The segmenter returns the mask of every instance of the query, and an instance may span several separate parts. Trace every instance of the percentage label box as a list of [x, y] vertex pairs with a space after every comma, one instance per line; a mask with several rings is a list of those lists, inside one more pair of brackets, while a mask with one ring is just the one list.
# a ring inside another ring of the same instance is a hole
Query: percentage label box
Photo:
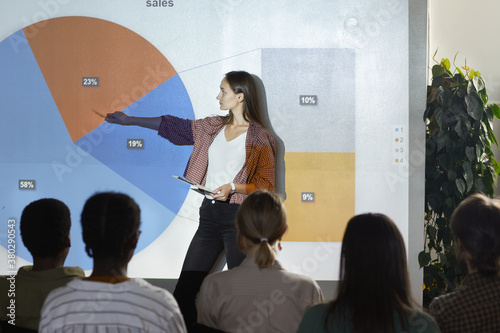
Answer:
[[35, 180], [19, 180], [18, 185], [19, 190], [35, 190], [36, 188], [36, 184]]
[[299, 105], [308, 105], [313, 106], [317, 105], [318, 101], [317, 95], [300, 95], [299, 98]]
[[99, 85], [99, 77], [82, 77], [82, 86], [85, 87], [98, 87]]
[[127, 139], [127, 148], [130, 149], [144, 149], [144, 139]]
[[315, 193], [313, 192], [302, 192], [301, 195], [301, 201], [304, 202], [314, 202], [315, 200]]

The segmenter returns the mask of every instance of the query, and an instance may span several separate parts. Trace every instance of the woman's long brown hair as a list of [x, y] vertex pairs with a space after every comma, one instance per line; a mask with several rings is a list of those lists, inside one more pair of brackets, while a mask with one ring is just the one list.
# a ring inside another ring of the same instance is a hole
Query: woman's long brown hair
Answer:
[[383, 214], [376, 214], [368, 213], [355, 216], [349, 221], [345, 231], [342, 243], [340, 271], [339, 291], [336, 299], [330, 303], [325, 323], [326, 329], [331, 328], [336, 323], [343, 323], [348, 332], [395, 332], [395, 320], [401, 322], [403, 330], [407, 329], [409, 312], [414, 306], [410, 296], [409, 281], [405, 247], [401, 234], [392, 220]]
[[[243, 106], [243, 116], [246, 121], [253, 121], [258, 123], [262, 126], [265, 127], [262, 117], [262, 115], [259, 103], [257, 89], [255, 81], [252, 75], [244, 71], [231, 71], [226, 74], [225, 77], [229, 85], [235, 94], [243, 93], [244, 97]], [[222, 126], [232, 123], [234, 119], [233, 113], [230, 110], [229, 113], [223, 120]]]

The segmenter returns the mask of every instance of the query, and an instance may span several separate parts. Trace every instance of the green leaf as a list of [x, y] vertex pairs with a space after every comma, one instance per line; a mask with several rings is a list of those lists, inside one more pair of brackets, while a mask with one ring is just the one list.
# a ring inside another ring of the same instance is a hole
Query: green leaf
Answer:
[[433, 78], [442, 76], [445, 72], [445, 69], [440, 65], [434, 65], [432, 68], [432, 74]]
[[468, 118], [463, 117], [459, 117], [457, 122], [455, 125], [454, 129], [460, 138], [465, 139], [468, 135], [470, 131], [471, 127], [471, 123]]
[[436, 99], [439, 105], [440, 104], [442, 106], [447, 107], [451, 104], [453, 95], [450, 89], [444, 89], [442, 86], [438, 88], [436, 92]]
[[[475, 146], [479, 146], [481, 149], [485, 149], [487, 146], [486, 141], [485, 143], [485, 138], [481, 135], [478, 134], [479, 143]], [[479, 160], [481, 160], [480, 158]]]
[[[472, 78], [472, 79], [474, 86], [478, 92], [484, 89], [485, 87], [485, 83], [482, 77], [478, 76], [478, 75], [474, 75]], [[475, 72], [475, 74], [479, 73], [477, 72]]]
[[476, 178], [474, 184], [476, 189], [480, 192], [484, 194], [487, 194], [488, 192], [486, 187], [484, 183], [482, 178]]
[[[449, 228], [447, 228], [443, 234], [443, 244], [445, 251], [449, 251], [451, 248], [452, 241], [452, 237], [451, 232]], [[451, 217], [451, 213], [450, 211], [450, 215]]]
[[461, 195], [463, 196], [466, 190], [466, 185], [463, 179], [459, 178], [458, 177], [455, 181], [457, 188]]
[[499, 147], [499, 144], [497, 140], [494, 132], [492, 128], [491, 129], [489, 122], [488, 125], [488, 130], [487, 132], [489, 140], [498, 147]]
[[443, 104], [442, 102], [443, 98], [444, 90], [443, 86], [439, 86], [435, 91], [435, 98], [438, 104], [442, 106]]
[[431, 259], [430, 254], [423, 251], [419, 253], [418, 258], [419, 263], [420, 267], [421, 268], [428, 265]]
[[456, 67], [456, 70], [460, 73], [461, 77], [464, 77], [464, 75], [462, 71], [459, 67]]
[[440, 206], [439, 200], [439, 196], [438, 195], [434, 193], [426, 197], [427, 202], [432, 209], [435, 210]]
[[471, 70], [469, 73], [469, 78], [472, 80], [475, 75], [475, 71], [476, 70], [472, 69]]
[[444, 217], [440, 217], [436, 219], [436, 224], [439, 229], [447, 228], [446, 227], [446, 219]]
[[432, 78], [432, 82], [431, 87], [436, 88], [443, 85], [443, 84], [445, 80], [445, 76], [441, 75], [443, 76], [435, 76]]
[[444, 130], [441, 130], [439, 133], [437, 141], [437, 152], [441, 151], [447, 144], [449, 140], [449, 136], [447, 134]]
[[[458, 98], [460, 101], [460, 103], [462, 103], [465, 96], [466, 96], [467, 92], [467, 91], [466, 87], [461, 87], [457, 89], [456, 89], [455, 93]], [[465, 111], [465, 108], [464, 109]]]
[[498, 175], [494, 166], [493, 165], [489, 165], [488, 167], [489, 175], [489, 185], [490, 189], [489, 193], [490, 193], [494, 194], [495, 190], [495, 188], [494, 188], [497, 182], [498, 176]]
[[447, 176], [448, 176], [448, 180], [451, 181], [455, 181], [455, 180], [457, 177], [457, 175], [455, 171], [453, 170], [449, 170]]
[[481, 161], [481, 159], [483, 152], [483, 148], [484, 146], [481, 141], [480, 143], [476, 143], [476, 161], [479, 162]]
[[439, 128], [443, 128], [443, 111], [441, 107], [436, 107], [436, 108], [434, 111], [434, 118], [436, 122], [439, 127]]
[[492, 122], [493, 120], [493, 112], [491, 108], [491, 106], [490, 108], [489, 106], [485, 108], [485, 112], [487, 117], [488, 122], [488, 126], [489, 126], [489, 122]]
[[447, 266], [449, 266], [449, 264], [446, 254], [442, 253], [439, 256], [440, 261], [442, 265]]
[[474, 93], [470, 93], [465, 96], [465, 100], [468, 114], [475, 120], [477, 121], [481, 120], [482, 114], [484, 110], [483, 111], [483, 106], [482, 102], [478, 96]]
[[450, 69], [450, 62], [448, 58], [443, 58], [441, 61], [441, 65], [444, 66], [445, 69], [448, 70]]
[[437, 231], [437, 229], [433, 226], [428, 226], [427, 229], [427, 233], [429, 237], [429, 239], [433, 240], [436, 239]]
[[491, 158], [491, 160], [494, 166], [496, 174], [499, 175], [500, 173], [500, 163], [496, 161], [495, 157]]
[[434, 108], [433, 104], [428, 104], [424, 112], [424, 114], [423, 118], [424, 122], [431, 117], [434, 113]]
[[463, 176], [465, 180], [466, 184], [466, 192], [468, 193], [471, 189], [474, 184], [474, 179], [472, 171], [471, 164], [468, 162], [466, 160], [463, 164], [464, 171]]
[[484, 106], [485, 105], [486, 105], [488, 101], [488, 96], [486, 92], [486, 89], [485, 89], [478, 91], [478, 94]]
[[476, 158], [476, 152], [475, 147], [473, 147], [467, 146], [465, 149], [466, 156], [469, 161], [471, 162], [475, 160]]
[[446, 170], [450, 169], [452, 165], [453, 161], [453, 156], [449, 153], [444, 153], [446, 154], [441, 154], [438, 159], [439, 162], [442, 167]]
[[493, 181], [494, 182], [493, 184], [495, 187], [495, 189], [498, 181], [499, 173], [498, 169], [499, 167], [499, 166], [498, 162], [492, 158], [494, 172]]
[[489, 106], [493, 112], [493, 113], [496, 118], [500, 118], [500, 107], [496, 104], [490, 104]]

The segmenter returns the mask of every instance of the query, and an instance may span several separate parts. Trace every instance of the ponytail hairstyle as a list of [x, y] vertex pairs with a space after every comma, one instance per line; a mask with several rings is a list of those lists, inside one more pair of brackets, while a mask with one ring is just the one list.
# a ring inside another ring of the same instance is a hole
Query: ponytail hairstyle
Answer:
[[[243, 93], [244, 97], [243, 106], [243, 116], [246, 121], [255, 121], [263, 127], [265, 127], [262, 117], [255, 80], [252, 75], [244, 71], [231, 71], [226, 74], [225, 78], [232, 90], [236, 94]], [[231, 111], [223, 120], [223, 126], [233, 122], [233, 115]]]
[[469, 264], [476, 268], [481, 275], [490, 276], [496, 275], [499, 271], [500, 247], [500, 200], [489, 198], [483, 194], [473, 194], [462, 201], [455, 210], [452, 215], [450, 222], [450, 227], [455, 241], [458, 241], [460, 245], [456, 249], [458, 258], [464, 260], [464, 254], [459, 249], [461, 248], [469, 254]]
[[259, 269], [273, 267], [276, 255], [274, 248], [275, 243], [282, 237], [287, 228], [286, 213], [280, 197], [278, 194], [264, 190], [258, 190], [248, 195], [239, 208], [236, 215], [236, 223], [238, 230], [238, 241], [241, 246], [241, 236], [244, 236], [248, 241], [252, 242], [258, 246], [256, 254], [255, 261]]

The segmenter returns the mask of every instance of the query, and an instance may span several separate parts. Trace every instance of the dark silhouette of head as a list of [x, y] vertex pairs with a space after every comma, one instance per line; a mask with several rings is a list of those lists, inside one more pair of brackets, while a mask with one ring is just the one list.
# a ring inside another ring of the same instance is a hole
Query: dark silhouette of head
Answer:
[[132, 240], [136, 239], [140, 224], [140, 208], [132, 198], [125, 194], [110, 192], [104, 192], [98, 193], [89, 198], [85, 204], [81, 216], [82, 233], [86, 251], [89, 256], [95, 258], [109, 257], [120, 258], [124, 258], [130, 255], [130, 250], [136, 247]]
[[468, 197], [461, 202], [453, 212], [450, 222], [450, 227], [454, 237], [454, 241], [458, 259], [468, 262], [469, 265], [483, 275], [497, 275], [499, 270], [500, 250], [500, 200], [496, 199], [492, 199], [482, 194], [475, 194]]
[[394, 311], [398, 312], [403, 326], [406, 311], [412, 307], [412, 303], [410, 295], [405, 246], [401, 235], [394, 222], [388, 216], [381, 214], [368, 213], [355, 216], [348, 222], [343, 238], [341, 256], [339, 290], [337, 299], [332, 302], [327, 320], [324, 325], [331, 325], [338, 315], [344, 316], [343, 322], [350, 326], [354, 332], [383, 331], [394, 330]]
[[33, 257], [45, 258], [50, 257], [56, 257], [63, 251], [69, 250], [70, 244], [70, 238], [71, 218], [69, 208], [60, 200], [49, 198], [45, 198], [33, 202], [26, 206], [22, 213], [20, 223], [20, 230], [23, 243]]

